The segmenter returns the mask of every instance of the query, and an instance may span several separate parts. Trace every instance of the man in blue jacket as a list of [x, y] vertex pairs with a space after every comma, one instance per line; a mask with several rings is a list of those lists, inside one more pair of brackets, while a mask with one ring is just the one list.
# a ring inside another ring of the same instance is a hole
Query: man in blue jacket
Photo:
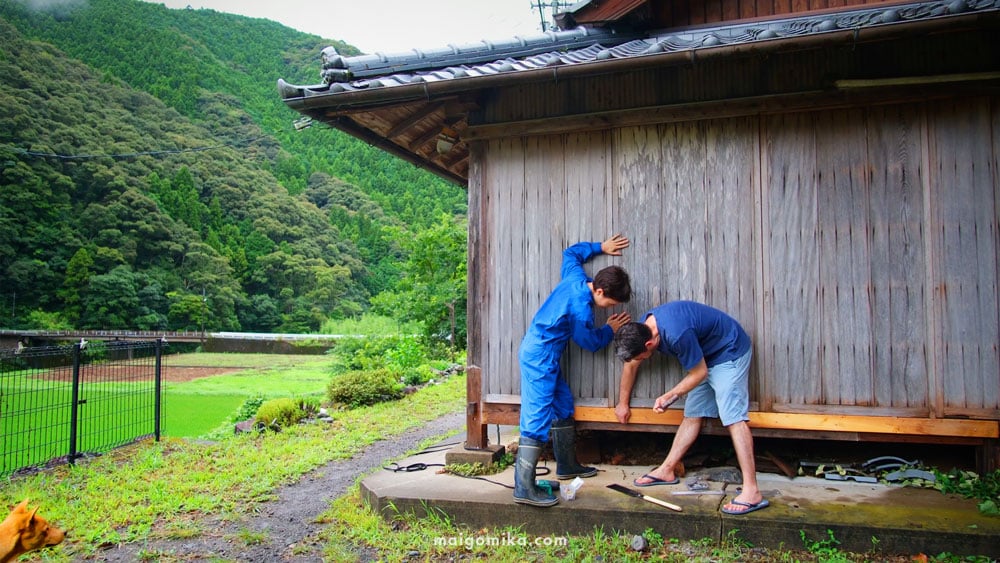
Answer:
[[540, 506], [550, 506], [559, 502], [555, 496], [537, 486], [535, 479], [535, 468], [551, 429], [557, 468], [557, 478], [590, 477], [597, 473], [597, 469], [578, 465], [575, 453], [574, 396], [560, 371], [560, 359], [570, 339], [587, 350], [597, 351], [611, 343], [615, 331], [632, 319], [625, 311], [610, 315], [605, 326], [594, 327], [593, 306], [607, 308], [630, 301], [631, 289], [628, 274], [619, 266], [609, 266], [599, 271], [592, 280], [587, 275], [582, 265], [601, 253], [618, 257], [630, 241], [621, 235], [616, 235], [603, 242], [582, 242], [569, 247], [563, 253], [561, 280], [534, 316], [520, 345], [519, 356], [521, 379], [520, 437], [515, 468], [515, 489], [513, 495], [515, 502]]
[[627, 424], [631, 413], [629, 403], [639, 365], [656, 351], [677, 357], [686, 374], [676, 385], [654, 401], [654, 412], [663, 413], [670, 404], [685, 395], [684, 415], [667, 456], [660, 466], [633, 482], [640, 487], [675, 484], [680, 481], [674, 469], [697, 438], [704, 417], [719, 418], [730, 434], [742, 475], [742, 491], [721, 509], [723, 513], [741, 515], [769, 506], [769, 502], [762, 497], [757, 484], [752, 435], [748, 425], [749, 396], [748, 377], [752, 355], [750, 338], [738, 322], [720, 310], [692, 301], [674, 301], [659, 306], [646, 313], [643, 321], [626, 324], [615, 334], [616, 354], [624, 363], [616, 412], [619, 422]]

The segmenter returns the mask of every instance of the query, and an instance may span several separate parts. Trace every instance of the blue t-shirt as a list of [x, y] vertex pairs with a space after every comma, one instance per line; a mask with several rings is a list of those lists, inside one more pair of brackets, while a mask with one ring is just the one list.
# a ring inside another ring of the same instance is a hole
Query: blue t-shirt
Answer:
[[543, 355], [558, 361], [570, 337], [580, 346], [590, 351], [597, 351], [610, 343], [613, 337], [613, 330], [608, 326], [594, 327], [593, 296], [587, 283], [591, 281], [582, 265], [593, 257], [602, 253], [600, 242], [580, 242], [564, 250], [560, 282], [535, 314], [522, 341], [522, 351], [533, 351], [533, 356]]
[[704, 358], [708, 367], [741, 358], [751, 347], [750, 338], [738, 322], [724, 312], [703, 304], [691, 301], [673, 301], [654, 308], [645, 315], [644, 319], [652, 315], [656, 321], [660, 336], [659, 352], [677, 357], [685, 371], [692, 369]]

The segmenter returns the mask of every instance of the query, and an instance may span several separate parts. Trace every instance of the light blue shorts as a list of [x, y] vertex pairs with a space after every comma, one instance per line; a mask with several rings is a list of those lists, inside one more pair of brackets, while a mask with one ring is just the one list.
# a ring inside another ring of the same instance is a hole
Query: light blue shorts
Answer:
[[694, 418], [719, 418], [724, 427], [742, 421], [748, 421], [749, 400], [748, 377], [752, 354], [752, 349], [738, 359], [719, 364], [708, 369], [708, 377], [686, 396], [683, 416]]

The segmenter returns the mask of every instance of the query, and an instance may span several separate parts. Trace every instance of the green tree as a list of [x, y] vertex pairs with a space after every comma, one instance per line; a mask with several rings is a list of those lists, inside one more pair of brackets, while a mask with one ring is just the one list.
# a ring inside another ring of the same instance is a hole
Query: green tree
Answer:
[[132, 326], [138, 330], [162, 330], [168, 328], [168, 317], [169, 303], [159, 282], [142, 275], [143, 282], [138, 291], [139, 304], [136, 310]]
[[84, 329], [129, 329], [134, 327], [134, 318], [139, 311], [139, 300], [136, 276], [128, 266], [121, 265], [106, 274], [91, 276], [87, 289], [81, 301], [82, 311], [78, 326]]
[[188, 293], [174, 291], [167, 294], [170, 303], [168, 317], [171, 325], [181, 330], [192, 331], [202, 330], [208, 318], [207, 298], [203, 298], [201, 294]]
[[[18, 321], [52, 319], [70, 310], [77, 321], [97, 324], [85, 314], [81, 284], [99, 276], [102, 292], [115, 285], [134, 290], [141, 304], [122, 318], [123, 301], [104, 308], [92, 300], [86, 310], [111, 323], [125, 317], [138, 325], [183, 328], [192, 324], [192, 311], [205, 308], [195, 320], [211, 328], [238, 327], [246, 320], [257, 326], [315, 326], [326, 317], [351, 316], [367, 309], [369, 296], [397, 288], [405, 255], [396, 232], [403, 224], [410, 237], [433, 225], [438, 216], [464, 214], [466, 195], [462, 189], [336, 130], [323, 126], [296, 133], [290, 125], [293, 115], [273, 90], [276, 75], [300, 84], [316, 81], [316, 53], [331, 42], [343, 54], [359, 54], [352, 46], [296, 32], [276, 23], [205, 10], [170, 10], [158, 4], [133, 0], [97, 0], [29, 10], [24, 2], [0, 0], [0, 235], [0, 286], [17, 298]], [[71, 260], [84, 247], [93, 261], [85, 273]], [[131, 155], [123, 157], [68, 158], [42, 155]], [[204, 290], [207, 301], [189, 308], [186, 295], [200, 299]]]
[[259, 332], [275, 332], [282, 323], [280, 311], [275, 299], [267, 295], [254, 295], [249, 299], [249, 303], [240, 308], [239, 321], [244, 330]]
[[417, 321], [423, 325], [427, 337], [446, 337], [453, 346], [464, 347], [466, 342], [465, 326], [467, 273], [466, 263], [467, 220], [463, 217], [450, 217], [442, 214], [436, 223], [429, 228], [415, 235], [411, 235], [402, 230], [398, 231], [398, 242], [408, 256], [402, 266], [403, 275], [397, 290], [384, 292], [372, 299], [373, 310], [406, 321]]
[[201, 232], [203, 222], [202, 215], [208, 215], [208, 209], [200, 201], [194, 178], [190, 170], [186, 167], [182, 167], [176, 174], [169, 186], [161, 186], [159, 198], [164, 210], [174, 219], [182, 222], [197, 232]]
[[68, 263], [62, 286], [57, 293], [64, 305], [63, 311], [65, 318], [72, 322], [76, 322], [81, 318], [82, 310], [82, 295], [86, 290], [90, 280], [91, 272], [94, 262], [86, 248], [79, 248]]

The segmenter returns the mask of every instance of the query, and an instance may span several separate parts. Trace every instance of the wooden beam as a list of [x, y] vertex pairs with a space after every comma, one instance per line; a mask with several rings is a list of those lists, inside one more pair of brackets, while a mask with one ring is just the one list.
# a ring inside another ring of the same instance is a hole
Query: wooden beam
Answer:
[[515, 404], [497, 403], [483, 403], [482, 408], [482, 416], [484, 424], [515, 425], [519, 425], [519, 405]]
[[[629, 424], [679, 425], [683, 417], [683, 411], [679, 409], [669, 409], [661, 414], [655, 412], [650, 408], [632, 408]], [[590, 421], [597, 422], [618, 423], [613, 407], [592, 407], [576, 406], [574, 418], [579, 421]]]
[[976, 75], [961, 75], [969, 79], [949, 82], [927, 82], [916, 85], [874, 83], [862, 88], [862, 83], [842, 81], [843, 88], [832, 90], [815, 90], [727, 99], [710, 100], [550, 117], [528, 120], [472, 125], [463, 133], [462, 138], [467, 141], [540, 135], [563, 134], [623, 127], [758, 115], [862, 107], [890, 99], [897, 103], [925, 101], [959, 95], [980, 95], [993, 91], [997, 81], [990, 72]]
[[413, 113], [409, 116], [393, 126], [385, 135], [388, 139], [393, 139], [406, 131], [435, 112], [442, 107], [443, 103], [428, 103]]
[[[1000, 422], [988, 420], [936, 419], [824, 414], [775, 413], [751, 412], [749, 425], [753, 428], [871, 433], [925, 436], [947, 436], [992, 439], [1000, 437]], [[670, 409], [662, 415], [646, 408], [633, 408], [629, 424], [678, 425], [683, 417], [682, 410]], [[578, 406], [575, 410], [575, 418], [579, 421], [617, 423], [613, 407], [586, 407]]]
[[477, 366], [469, 366], [466, 371], [467, 383], [467, 406], [466, 419], [467, 435], [465, 445], [465, 449], [478, 450], [486, 449], [488, 445], [487, 428], [482, 416], [481, 385], [481, 369]]
[[892, 86], [909, 86], [946, 83], [993, 80], [1000, 79], [1000, 72], [982, 72], [978, 73], [951, 74], [943, 75], [899, 77], [874, 79], [843, 79], [834, 81], [835, 88], [842, 89], [874, 88]]
[[[429, 129], [422, 135], [411, 141], [407, 147], [411, 152], [417, 152], [426, 144], [437, 137], [442, 131], [444, 127], [442, 123]], [[436, 148], [431, 148], [432, 153], [436, 153]]]
[[912, 418], [847, 415], [819, 415], [780, 413], [750, 413], [750, 423], [751, 427], [814, 430], [824, 430], [873, 433], [991, 438], [1000, 437], [1000, 424], [996, 421], [979, 420]]
[[344, 132], [398, 157], [407, 162], [436, 174], [444, 179], [464, 188], [466, 184], [466, 178], [456, 176], [451, 171], [438, 167], [407, 150], [386, 139], [348, 118], [344, 117], [331, 120], [325, 122], [332, 127]]

